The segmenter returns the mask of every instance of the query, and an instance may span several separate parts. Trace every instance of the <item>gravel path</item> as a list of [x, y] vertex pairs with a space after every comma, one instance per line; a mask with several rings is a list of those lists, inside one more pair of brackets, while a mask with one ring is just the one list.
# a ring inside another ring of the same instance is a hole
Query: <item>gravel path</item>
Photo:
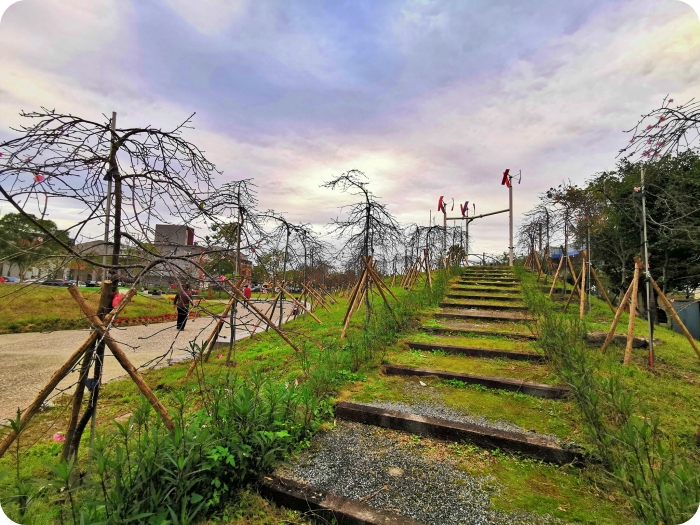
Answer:
[[[84, 341], [89, 336], [89, 330], [66, 330], [68, 331], [43, 332], [0, 335], [0, 420], [14, 416], [18, 407], [23, 409], [29, 405], [49, 378]], [[135, 326], [113, 329], [113, 335], [134, 365], [139, 368], [173, 350], [170, 354], [160, 361], [161, 365], [167, 364], [167, 358], [176, 361], [190, 358], [189, 343], [192, 339], [200, 343], [207, 338], [213, 328], [215, 320], [210, 317], [187, 320], [186, 329], [178, 334], [174, 322]], [[124, 376], [125, 372], [113, 357], [107, 348], [102, 381], [107, 381]], [[59, 388], [69, 388], [77, 380], [77, 372], [72, 372], [59, 384]], [[240, 306], [240, 322], [254, 321], [253, 315]], [[248, 332], [237, 331], [236, 340], [248, 337]], [[285, 304], [285, 319], [291, 308], [290, 304]], [[229, 341], [224, 337], [220, 337], [218, 341]]]
[[399, 446], [398, 433], [356, 423], [341, 422], [334, 431], [320, 434], [315, 437], [311, 448], [300, 455], [295, 462], [279, 468], [276, 474], [357, 500], [363, 499], [369, 505], [401, 514], [431, 525], [546, 525], [562, 523], [554, 518], [528, 513], [508, 513], [492, 509], [489, 496], [495, 491], [493, 478], [478, 478], [469, 475], [449, 461], [432, 460]]

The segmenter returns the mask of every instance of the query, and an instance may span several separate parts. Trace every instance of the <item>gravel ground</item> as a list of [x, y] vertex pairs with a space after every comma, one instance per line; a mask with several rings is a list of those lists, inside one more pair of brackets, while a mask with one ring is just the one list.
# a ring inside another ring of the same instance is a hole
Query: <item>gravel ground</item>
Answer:
[[[0, 335], [0, 421], [14, 416], [18, 407], [22, 409], [27, 407], [50, 377], [83, 342], [89, 335], [89, 330], [69, 330], [65, 331], [45, 332]], [[190, 358], [189, 341], [194, 340], [200, 343], [207, 338], [213, 328], [214, 318], [188, 319], [184, 332], [177, 334], [174, 322], [118, 328], [113, 329], [113, 335], [134, 365], [138, 368], [168, 352], [172, 344], [172, 352], [168, 357], [174, 362]], [[126, 375], [107, 348], [103, 378], [106, 382]], [[69, 393], [79, 374], [72, 372], [59, 385], [59, 389], [67, 388]], [[240, 312], [242, 321], [250, 321], [254, 317], [241, 307]], [[236, 340], [249, 336], [240, 330], [237, 334]], [[285, 305], [286, 313], [292, 309], [289, 305]], [[229, 341], [224, 337], [220, 337], [218, 341]], [[162, 359], [161, 364], [166, 365], [168, 360]]]
[[491, 421], [482, 415], [469, 415], [459, 410], [445, 405], [441, 399], [438, 391], [430, 386], [423, 387], [417, 380], [407, 380], [404, 386], [404, 393], [410, 398], [410, 403], [382, 401], [376, 401], [357, 403], [363, 405], [392, 410], [406, 412], [427, 417], [439, 418], [482, 426], [499, 430], [532, 434], [562, 446], [570, 446], [572, 443], [553, 435], [539, 434], [503, 419]]
[[311, 448], [300, 455], [294, 463], [278, 468], [277, 475], [308, 483], [318, 488], [329, 490], [347, 498], [364, 501], [369, 505], [401, 514], [431, 525], [552, 525], [562, 523], [552, 517], [526, 513], [509, 513], [492, 509], [489, 496], [498, 490], [492, 478], [479, 478], [468, 475], [449, 461], [432, 460], [400, 447], [397, 440], [398, 433], [356, 423], [341, 422], [334, 431], [320, 434], [315, 437]]

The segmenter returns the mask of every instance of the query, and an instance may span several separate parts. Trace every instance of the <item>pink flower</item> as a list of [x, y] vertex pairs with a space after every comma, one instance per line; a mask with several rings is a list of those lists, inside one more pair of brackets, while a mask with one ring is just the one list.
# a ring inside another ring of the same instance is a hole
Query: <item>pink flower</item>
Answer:
[[41, 174], [37, 173], [36, 175], [35, 173], [34, 180], [36, 182], [41, 182], [43, 181], [45, 177]]
[[219, 359], [223, 358], [223, 356], [220, 352], [217, 356], [218, 360]]
[[648, 125], [646, 129], [648, 130], [652, 129], [652, 126], [650, 125]]
[[65, 435], [64, 436], [61, 432], [54, 434], [52, 437], [53, 440], [58, 443], [66, 441], [65, 440]]
[[668, 102], [670, 103], [674, 102], [674, 99], [669, 99]]
[[635, 192], [639, 192], [641, 191], [641, 187], [639, 187], [635, 186], [634, 189]]

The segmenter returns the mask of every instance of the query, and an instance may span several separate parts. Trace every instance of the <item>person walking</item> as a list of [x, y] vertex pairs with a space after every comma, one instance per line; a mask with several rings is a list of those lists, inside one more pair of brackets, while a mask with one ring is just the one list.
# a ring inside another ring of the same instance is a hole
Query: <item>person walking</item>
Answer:
[[191, 288], [189, 284], [185, 284], [183, 288], [175, 295], [174, 302], [178, 312], [176, 326], [178, 331], [184, 330], [188, 318], [189, 308], [192, 302], [191, 295]]
[[244, 306], [245, 306], [247, 310], [249, 310], [248, 306], [248, 302], [250, 301], [252, 293], [252, 291], [249, 285], [250, 284], [246, 284], [243, 290], [243, 293], [246, 299], [245, 303], [244, 301]]

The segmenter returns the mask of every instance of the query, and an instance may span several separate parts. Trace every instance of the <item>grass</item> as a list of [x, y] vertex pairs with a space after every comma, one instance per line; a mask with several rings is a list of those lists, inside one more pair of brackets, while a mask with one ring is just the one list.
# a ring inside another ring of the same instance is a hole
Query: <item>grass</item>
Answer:
[[[89, 326], [82, 312], [65, 287], [53, 287], [37, 285], [11, 284], [2, 284], [0, 288], [0, 334], [47, 331], [85, 328]], [[173, 295], [151, 296], [139, 293], [132, 300], [122, 313], [121, 317], [133, 318], [147, 316], [156, 316], [175, 313], [172, 301]], [[97, 310], [99, 302], [100, 288], [80, 288], [81, 292], [91, 306]], [[200, 314], [219, 313], [224, 309], [223, 303], [203, 300], [200, 304]]]
[[457, 346], [466, 346], [474, 348], [482, 348], [492, 350], [508, 350], [522, 352], [537, 353], [536, 345], [532, 342], [507, 338], [502, 336], [469, 335], [463, 334], [447, 336], [439, 335], [434, 335], [430, 333], [418, 332], [409, 340], [417, 342], [440, 344], [447, 344]]
[[[335, 400], [351, 398], [358, 400], [382, 399], [409, 402], [421, 397], [435, 399], [448, 406], [467, 413], [484, 415], [493, 421], [500, 418], [511, 421], [525, 428], [569, 438], [578, 436], [575, 414], [569, 402], [544, 400], [523, 395], [455, 385], [433, 378], [422, 378], [428, 388], [415, 387], [417, 380], [382, 376], [373, 365], [351, 371], [342, 347], [333, 351], [342, 323], [346, 302], [342, 299], [327, 312], [321, 309], [315, 312], [324, 321], [320, 326], [307, 315], [285, 325], [295, 341], [308, 341], [302, 354], [297, 354], [272, 331], [259, 334], [237, 344], [236, 365], [230, 372], [245, 376], [258, 369], [275, 381], [292, 383], [305, 380], [304, 368], [317, 369], [322, 361], [328, 366], [337, 366], [345, 383], [336, 383]], [[492, 500], [495, 508], [510, 511], [527, 510], [541, 514], [546, 512], [570, 522], [611, 524], [630, 523], [629, 515], [617, 492], [602, 493], [595, 488], [594, 467], [580, 470], [543, 464], [497, 451], [488, 452], [469, 445], [434, 441], [405, 435], [407, 442], [400, 446], [416, 446], [416, 453], [439, 454], [476, 476], [488, 478], [493, 487]], [[400, 341], [387, 346], [384, 359], [393, 363], [487, 375], [498, 375], [553, 383], [555, 378], [548, 366], [498, 359], [466, 358], [462, 356], [447, 356], [439, 352], [408, 352]], [[36, 418], [22, 436], [23, 475], [43, 479], [49, 474], [47, 464], [55, 461], [61, 447], [49, 438], [54, 431], [65, 429], [67, 398]], [[237, 502], [231, 504], [215, 519], [209, 519], [205, 524], [258, 525], [270, 523], [306, 523], [303, 516], [269, 504], [253, 492], [243, 491]], [[104, 429], [116, 417], [122, 421], [140, 405], [140, 395], [132, 381], [115, 381], [104, 386], [97, 424]], [[197, 388], [198, 375], [183, 380], [189, 362], [144, 373], [144, 377], [167, 407], [178, 392]], [[522, 349], [533, 352], [531, 343], [510, 340], [506, 338], [473, 336], [442, 337], [412, 332], [407, 337], [489, 348]], [[198, 374], [213, 375], [224, 370], [223, 361], [213, 354], [211, 361], [198, 368]], [[362, 336], [364, 306], [354, 317], [349, 330], [349, 338]], [[12, 466], [12, 454], [0, 459], [0, 484]], [[53, 505], [49, 502], [36, 506], [37, 515], [51, 516]], [[479, 326], [510, 331], [515, 323], [489, 323]], [[407, 292], [395, 287], [394, 292], [401, 298]], [[36, 523], [50, 523], [49, 519], [38, 518]], [[405, 389], [412, 380], [414, 388]]]
[[550, 434], [567, 439], [571, 438], [574, 429], [570, 416], [573, 407], [567, 402], [543, 399], [511, 392], [488, 390], [478, 386], [464, 385], [457, 386], [436, 378], [424, 377], [420, 379], [430, 388], [421, 388], [417, 379], [391, 376], [375, 376], [374, 380], [362, 385], [360, 389], [351, 395], [350, 400], [360, 402], [382, 401], [397, 402], [408, 404], [423, 402], [437, 403], [454, 409], [467, 415], [484, 416], [492, 423], [500, 419], [516, 424], [527, 430], [534, 429], [537, 433]]
[[[622, 366], [624, 346], [612, 344], [604, 355], [591, 347], [591, 355], [596, 356], [596, 365], [603, 375], [619, 374], [626, 388], [630, 390], [650, 417], [658, 417], [663, 432], [678, 439], [681, 446], [700, 461], [700, 454], [694, 440], [694, 435], [700, 423], [700, 405], [697, 401], [697, 394], [700, 383], [700, 360], [685, 337], [664, 326], [654, 326], [654, 339], [660, 342], [655, 349], [655, 367], [648, 366], [648, 350], [641, 348], [633, 350], [631, 366]], [[605, 301], [592, 296], [592, 309], [584, 316], [590, 331], [609, 331], [614, 315]], [[636, 317], [634, 335], [648, 338], [648, 326], [646, 320]], [[630, 315], [624, 311], [615, 332], [626, 334]], [[578, 316], [578, 298], [574, 298], [569, 309], [569, 314]], [[561, 304], [552, 301], [552, 308], [564, 308]], [[527, 274], [524, 279], [534, 280], [534, 276]]]
[[526, 511], [538, 514], [549, 514], [568, 523], [599, 524], [606, 525], [628, 524], [632, 521], [629, 510], [624, 506], [624, 498], [618, 491], [602, 492], [591, 478], [595, 473], [595, 467], [589, 467], [583, 470], [575, 467], [554, 465], [497, 450], [488, 451], [467, 443], [451, 443], [424, 437], [417, 440], [405, 433], [397, 433], [398, 446], [413, 453], [437, 461], [449, 461], [468, 474], [484, 480], [494, 508], [510, 512]]
[[[505, 332], [522, 334], [526, 334], [530, 335], [531, 333], [526, 324], [522, 323], [508, 322], [504, 322], [495, 320], [476, 322], [479, 320], [470, 321], [455, 319], [446, 320], [429, 317], [424, 319], [422, 325], [426, 327], [465, 329], [474, 329], [482, 331], [501, 332]], [[455, 331], [455, 336], [459, 333]]]
[[388, 363], [405, 366], [452, 372], [490, 376], [507, 377], [527, 381], [549, 384], [557, 384], [557, 378], [548, 367], [541, 364], [522, 361], [515, 361], [503, 358], [472, 358], [464, 356], [452, 356], [440, 351], [429, 351], [407, 350], [397, 345], [389, 349], [386, 359]]
[[511, 308], [513, 309], [518, 308], [525, 308], [525, 304], [520, 301], [500, 301], [496, 299], [483, 299], [461, 298], [453, 298], [448, 298], [444, 301], [451, 305], [460, 306], [487, 306]]

